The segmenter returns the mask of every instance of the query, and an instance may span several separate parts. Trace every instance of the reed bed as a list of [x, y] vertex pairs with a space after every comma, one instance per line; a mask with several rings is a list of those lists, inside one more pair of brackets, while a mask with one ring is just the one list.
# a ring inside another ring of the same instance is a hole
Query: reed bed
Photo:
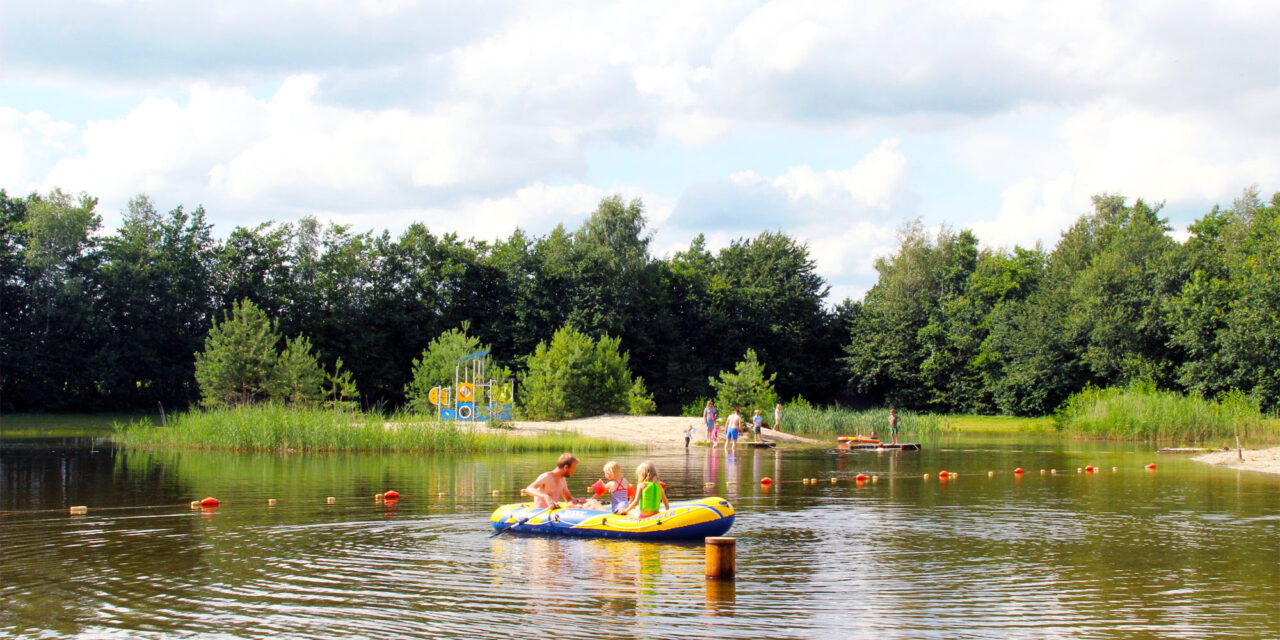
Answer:
[[1280, 441], [1280, 425], [1264, 416], [1257, 400], [1239, 392], [1231, 392], [1216, 400], [1159, 389], [1148, 383], [1138, 383], [1127, 387], [1087, 388], [1071, 396], [1055, 416], [1055, 425], [1058, 429], [1090, 437], [1202, 443], [1210, 441], [1230, 441], [1237, 435], [1251, 440]]
[[173, 417], [168, 427], [158, 427], [149, 419], [117, 426], [114, 440], [129, 446], [271, 451], [420, 451], [443, 452], [539, 452], [562, 451], [607, 452], [633, 450], [633, 445], [567, 433], [552, 433], [522, 436], [476, 424], [436, 421], [433, 417], [401, 415], [389, 422], [381, 415], [265, 404], [231, 409], [196, 410]]
[[[784, 409], [782, 424], [784, 430], [810, 436], [870, 435], [873, 431], [886, 440], [889, 436], [889, 409], [855, 410], [840, 407], [810, 408], [793, 406]], [[903, 411], [899, 411], [899, 441], [908, 436], [925, 436], [942, 434], [950, 430], [949, 420], [935, 414], [921, 414]]]

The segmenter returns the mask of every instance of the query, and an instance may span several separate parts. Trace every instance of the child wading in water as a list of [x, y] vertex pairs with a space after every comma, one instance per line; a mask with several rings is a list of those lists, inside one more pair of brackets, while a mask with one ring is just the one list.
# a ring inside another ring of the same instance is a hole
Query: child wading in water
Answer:
[[635, 495], [625, 508], [628, 513], [638, 508], [637, 517], [641, 519], [657, 514], [660, 510], [669, 508], [669, 503], [655, 467], [651, 462], [645, 461], [638, 466], [636, 471], [638, 479], [636, 485]]

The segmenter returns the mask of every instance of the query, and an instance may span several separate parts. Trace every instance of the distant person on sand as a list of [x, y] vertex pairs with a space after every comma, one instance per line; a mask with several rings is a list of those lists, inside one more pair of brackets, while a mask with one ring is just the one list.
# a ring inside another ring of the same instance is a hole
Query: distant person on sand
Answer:
[[689, 446], [690, 442], [693, 431], [693, 426], [691, 425], [685, 429], [684, 434], [684, 441], [686, 450]]
[[754, 441], [758, 443], [761, 442], [762, 436], [763, 418], [759, 409], [754, 409], [753, 420]]
[[703, 412], [703, 417], [706, 430], [706, 436], [712, 447], [716, 444], [717, 435], [716, 431], [717, 413], [714, 406], [714, 402], [709, 400]]
[[739, 437], [742, 422], [739, 408], [735, 407], [734, 411], [725, 420], [727, 444], [726, 442], [726, 451], [728, 451], [736, 453], [736, 444]]
[[781, 430], [780, 423], [781, 422], [782, 406], [781, 404], [776, 404], [774, 411], [774, 421], [773, 428], [776, 430]]
[[899, 418], [896, 413], [896, 409], [890, 409], [889, 422], [891, 437], [893, 446], [898, 444], [899, 422]]
[[553, 507], [562, 501], [574, 502], [568, 488], [567, 479], [572, 476], [579, 461], [576, 457], [569, 453], [564, 453], [558, 458], [555, 469], [539, 475], [537, 479], [521, 492], [533, 497], [535, 508], [544, 508]]

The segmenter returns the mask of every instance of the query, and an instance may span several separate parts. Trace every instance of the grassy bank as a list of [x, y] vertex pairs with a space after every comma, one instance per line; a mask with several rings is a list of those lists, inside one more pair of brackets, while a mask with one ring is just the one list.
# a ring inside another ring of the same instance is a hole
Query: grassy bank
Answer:
[[274, 451], [420, 451], [443, 452], [607, 452], [631, 450], [631, 445], [567, 433], [557, 433], [521, 436], [483, 426], [437, 421], [429, 417], [400, 416], [389, 422], [379, 415], [270, 405], [188, 412], [172, 417], [167, 427], [158, 427], [149, 419], [118, 426], [114, 438], [118, 442], [132, 446]]
[[1280, 423], [1263, 415], [1257, 401], [1242, 393], [1231, 393], [1216, 401], [1176, 392], [1159, 390], [1149, 384], [1137, 384], [1128, 387], [1088, 388], [1071, 396], [1055, 417], [1056, 428], [1072, 433], [1092, 437], [1126, 439], [1139, 439], [1193, 443], [1215, 443], [1232, 441], [1236, 435], [1251, 441], [1280, 442]]
[[[837, 407], [817, 408], [790, 407], [783, 412], [782, 427], [784, 431], [812, 437], [831, 437], [843, 435], [869, 435], [874, 431], [886, 439], [889, 435], [889, 409], [855, 410]], [[915, 436], [937, 435], [948, 431], [950, 425], [944, 417], [934, 414], [920, 414], [899, 411], [899, 439]]]

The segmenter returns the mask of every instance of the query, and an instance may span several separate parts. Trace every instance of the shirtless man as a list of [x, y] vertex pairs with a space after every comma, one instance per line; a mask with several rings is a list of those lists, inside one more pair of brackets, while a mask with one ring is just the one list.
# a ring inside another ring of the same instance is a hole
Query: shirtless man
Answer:
[[533, 497], [535, 508], [545, 508], [553, 506], [562, 501], [574, 502], [567, 484], [567, 478], [572, 476], [579, 461], [571, 453], [563, 453], [557, 461], [556, 468], [542, 474], [521, 492]]

